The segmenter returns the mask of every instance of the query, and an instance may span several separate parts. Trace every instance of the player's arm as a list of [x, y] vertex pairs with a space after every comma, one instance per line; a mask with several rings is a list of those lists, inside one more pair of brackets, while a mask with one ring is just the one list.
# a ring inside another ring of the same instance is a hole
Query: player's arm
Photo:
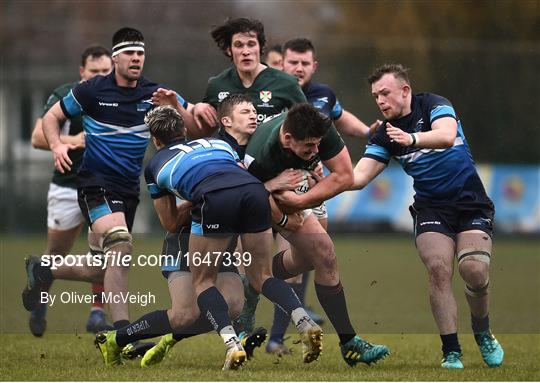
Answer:
[[353, 172], [350, 157], [347, 149], [344, 145], [340, 152], [335, 156], [322, 162], [329, 171], [330, 169], [330, 174], [323, 178], [312, 188], [306, 193], [298, 195], [293, 192], [284, 192], [276, 196], [279, 202], [285, 206], [290, 207], [294, 207], [298, 209], [305, 209], [317, 206], [323, 202], [350, 188], [353, 182]]
[[357, 190], [362, 189], [365, 187], [374, 179], [386, 168], [387, 164], [368, 157], [364, 157], [359, 160], [354, 169], [354, 181], [351, 190]]
[[176, 232], [178, 228], [188, 222], [190, 217], [190, 212], [193, 205], [187, 201], [177, 206], [175, 197], [171, 194], [166, 194], [153, 200], [155, 209], [161, 224], [164, 229], [170, 232]]
[[296, 231], [302, 226], [303, 222], [303, 216], [301, 212], [297, 212], [285, 213], [279, 208], [271, 193], [269, 198], [271, 209], [272, 219], [272, 223], [286, 230], [291, 231]]
[[391, 139], [403, 146], [413, 146], [418, 148], [437, 149], [445, 149], [453, 146], [457, 133], [457, 120], [453, 117], [441, 117], [431, 123], [431, 131], [421, 132], [411, 134], [403, 131], [387, 122], [386, 127], [386, 132]]
[[371, 135], [377, 128], [381, 123], [381, 121], [377, 120], [369, 126], [368, 126], [351, 113], [344, 109], [341, 115], [338, 119], [333, 122], [340, 133], [350, 136], [367, 137]]
[[[31, 142], [32, 146], [37, 149], [50, 150], [50, 148], [43, 131], [43, 127], [42, 118], [38, 118], [36, 121], [33, 132], [32, 131]], [[76, 148], [85, 148], [85, 141], [84, 134], [85, 133], [81, 132], [76, 135], [60, 135], [60, 139], [62, 143], [75, 145]]]
[[55, 167], [59, 172], [63, 173], [67, 170], [71, 170], [72, 162], [68, 155], [68, 151], [77, 147], [73, 144], [63, 143], [60, 138], [60, 128], [65, 122], [67, 118], [62, 109], [59, 102], [55, 103], [43, 117], [42, 126], [44, 136], [53, 154], [53, 156]]

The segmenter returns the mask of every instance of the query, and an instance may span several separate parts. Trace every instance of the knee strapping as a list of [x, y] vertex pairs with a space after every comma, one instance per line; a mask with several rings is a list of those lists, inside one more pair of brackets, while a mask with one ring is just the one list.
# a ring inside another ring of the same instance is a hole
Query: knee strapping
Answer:
[[482, 297], [488, 295], [489, 291], [489, 279], [484, 286], [476, 289], [471, 287], [466, 284], [464, 290], [466, 295], [476, 298]]
[[117, 226], [112, 228], [105, 233], [103, 235], [101, 239], [101, 247], [106, 255], [111, 249], [113, 247], [119, 244], [132, 244], [132, 236], [128, 231], [127, 227], [123, 226]]
[[483, 250], [472, 248], [468, 248], [460, 251], [457, 256], [458, 260], [458, 265], [462, 263], [463, 261], [468, 260], [473, 260], [485, 263], [489, 265], [491, 256], [490, 252]]

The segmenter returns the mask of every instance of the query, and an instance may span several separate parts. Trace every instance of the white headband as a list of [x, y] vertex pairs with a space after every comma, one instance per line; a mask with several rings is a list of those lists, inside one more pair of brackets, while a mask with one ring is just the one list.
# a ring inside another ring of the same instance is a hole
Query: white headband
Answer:
[[129, 41], [125, 42], [122, 42], [115, 45], [112, 49], [112, 56], [115, 56], [120, 53], [126, 51], [140, 51], [144, 52], [145, 51], [144, 46], [144, 42], [140, 41]]

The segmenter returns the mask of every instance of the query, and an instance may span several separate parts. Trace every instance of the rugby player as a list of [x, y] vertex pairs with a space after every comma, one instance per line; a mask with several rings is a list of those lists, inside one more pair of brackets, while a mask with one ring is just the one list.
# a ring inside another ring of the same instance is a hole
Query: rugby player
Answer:
[[[202, 316], [210, 322], [223, 339], [227, 349], [226, 360], [223, 369], [238, 369], [246, 359], [246, 354], [229, 319], [229, 308], [222, 294], [215, 286], [218, 268], [218, 259], [227, 249], [236, 232], [241, 236], [244, 253], [250, 254], [250, 260], [244, 264], [251, 285], [273, 302], [278, 303], [291, 317], [301, 335], [303, 346], [303, 361], [308, 363], [318, 359], [322, 346], [322, 331], [306, 314], [292, 289], [284, 282], [271, 275], [271, 213], [268, 193], [262, 184], [237, 163], [238, 157], [229, 145], [223, 141], [214, 139], [201, 139], [187, 142], [182, 116], [171, 106], [160, 106], [148, 114], [146, 120], [151, 132], [153, 141], [158, 151], [148, 165], [145, 174], [149, 190], [162, 225], [170, 231], [178, 227], [178, 214], [175, 196], [192, 202], [194, 207], [191, 213], [193, 219], [187, 257], [192, 275], [194, 296]], [[210, 259], [199, 264], [195, 262], [196, 253]], [[162, 311], [162, 321], [168, 320], [166, 313]], [[118, 346], [115, 355], [119, 358]]]
[[[114, 72], [106, 76], [98, 76], [73, 88], [67, 96], [52, 106], [43, 118], [43, 131], [52, 152], [56, 169], [61, 173], [70, 170], [73, 164], [67, 153], [76, 146], [60, 141], [60, 126], [70, 117], [82, 115], [86, 146], [82, 163], [77, 176], [79, 205], [94, 235], [99, 236], [100, 250], [106, 255], [113, 255], [117, 261], [108, 264], [106, 270], [94, 266], [77, 267], [61, 266], [54, 270], [40, 263], [37, 257], [27, 259], [26, 266], [28, 285], [23, 294], [23, 303], [28, 310], [34, 309], [40, 298], [40, 292], [54, 279], [63, 279], [104, 282], [105, 293], [119, 296], [127, 292], [129, 266], [123, 266], [122, 258], [132, 253], [132, 240], [131, 231], [139, 198], [139, 182], [144, 154], [149, 141], [148, 127], [144, 123], [144, 116], [152, 106], [151, 96], [160, 86], [143, 77], [142, 72], [145, 60], [145, 46], [143, 34], [135, 29], [126, 27], [119, 30], [112, 36]], [[128, 302], [118, 298], [118, 303], [112, 302], [109, 306], [115, 329], [129, 325]], [[185, 109], [191, 106], [178, 95], [180, 110], [187, 124], [193, 124], [192, 114]]]
[[[61, 137], [62, 142], [74, 144], [78, 148], [70, 151], [69, 156], [73, 163], [71, 170], [64, 173], [55, 170], [49, 188], [47, 199], [47, 227], [47, 245], [44, 254], [66, 256], [71, 249], [83, 226], [85, 220], [77, 201], [77, 194], [76, 173], [81, 163], [84, 149], [84, 134], [80, 115], [66, 121], [62, 128]], [[102, 46], [90, 46], [83, 52], [79, 69], [80, 82], [86, 81], [98, 75], [108, 75], [112, 69], [111, 52]], [[92, 283], [92, 291], [95, 297], [86, 326], [86, 331], [95, 333], [111, 327], [106, 321], [101, 294], [103, 290], [103, 283]], [[41, 303], [30, 313], [29, 323], [30, 332], [35, 336], [42, 336], [46, 329], [46, 318], [47, 304]], [[43, 115], [58, 101], [68, 94], [70, 90], [79, 83], [75, 82], [64, 84], [56, 88], [47, 100]], [[49, 146], [44, 136], [42, 126], [42, 118], [37, 118], [31, 138], [32, 146], [37, 149], [50, 150]], [[90, 251], [93, 253], [98, 244], [90, 244]], [[93, 237], [89, 234], [87, 239], [91, 241]]]
[[462, 353], [457, 334], [457, 306], [452, 290], [452, 279], [454, 268], [454, 257], [457, 261], [459, 274], [465, 283], [465, 293], [471, 313], [472, 330], [484, 361], [490, 368], [502, 365], [504, 354], [503, 349], [490, 330], [488, 303], [489, 291], [489, 268], [491, 257], [494, 208], [477, 173], [460, 121], [452, 104], [444, 97], [430, 93], [413, 94], [407, 71], [401, 64], [386, 64], [376, 69], [368, 79], [374, 99], [385, 119], [384, 124], [370, 139], [363, 157], [354, 168], [354, 189], [362, 189], [385, 169], [392, 156], [414, 180], [415, 198], [410, 210], [414, 221], [415, 244], [428, 273], [430, 305], [442, 340], [442, 368], [463, 369]]

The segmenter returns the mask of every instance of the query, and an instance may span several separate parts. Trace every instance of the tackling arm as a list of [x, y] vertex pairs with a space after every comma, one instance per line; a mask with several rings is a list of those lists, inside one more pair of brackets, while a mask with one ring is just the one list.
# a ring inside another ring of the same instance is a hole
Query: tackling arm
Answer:
[[353, 182], [353, 174], [351, 162], [347, 148], [345, 146], [337, 155], [330, 159], [322, 162], [330, 170], [330, 174], [325, 177], [306, 193], [299, 195], [293, 192], [284, 192], [276, 195], [277, 200], [284, 206], [300, 210], [318, 206], [323, 202], [350, 188]]
[[354, 181], [351, 190], [357, 190], [362, 189], [365, 187], [374, 179], [386, 168], [386, 164], [373, 159], [366, 157], [362, 157], [358, 162], [354, 169]]
[[400, 129], [395, 127], [388, 123], [386, 128], [388, 136], [397, 143], [403, 146], [412, 146], [420, 148], [435, 149], [443, 149], [453, 146], [457, 133], [457, 121], [452, 117], [443, 117], [434, 121], [431, 126], [431, 131], [410, 134], [405, 132]]

